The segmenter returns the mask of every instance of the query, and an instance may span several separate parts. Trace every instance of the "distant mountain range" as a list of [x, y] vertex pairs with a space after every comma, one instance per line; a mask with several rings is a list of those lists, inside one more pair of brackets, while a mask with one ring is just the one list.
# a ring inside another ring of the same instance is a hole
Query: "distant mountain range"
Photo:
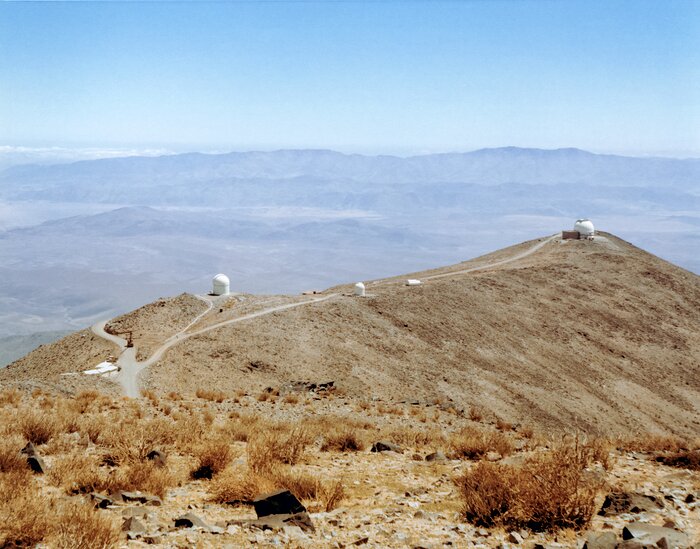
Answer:
[[[599, 228], [610, 231], [689, 270], [700, 273], [700, 159], [635, 158], [595, 154], [575, 149], [540, 150], [508, 148], [409, 157], [348, 155], [326, 150], [303, 150], [113, 158], [51, 165], [20, 165], [0, 172], [0, 337], [24, 336], [39, 332], [75, 329], [164, 295], [207, 291], [212, 274], [228, 272], [235, 290], [259, 293], [295, 292], [458, 262], [517, 242], [569, 228], [577, 217], [591, 217]], [[0, 350], [10, 347], [10, 339], [0, 342]]]
[[455, 184], [491, 185], [526, 184], [585, 186], [629, 186], [698, 191], [700, 184], [700, 159], [637, 158], [594, 154], [577, 149], [540, 150], [509, 147], [462, 153], [435, 154], [409, 157], [348, 155], [326, 150], [284, 150], [269, 152], [237, 152], [217, 155], [196, 153], [154, 157], [131, 157], [82, 161], [69, 164], [15, 166], [0, 172], [0, 198], [7, 200], [42, 200], [121, 203], [154, 205], [192, 203], [212, 206], [223, 198], [242, 200], [247, 203], [263, 203], [271, 196], [307, 193], [307, 200], [315, 199], [313, 192], [342, 194], [352, 190], [360, 192], [369, 185], [428, 185], [434, 191], [444, 185]]

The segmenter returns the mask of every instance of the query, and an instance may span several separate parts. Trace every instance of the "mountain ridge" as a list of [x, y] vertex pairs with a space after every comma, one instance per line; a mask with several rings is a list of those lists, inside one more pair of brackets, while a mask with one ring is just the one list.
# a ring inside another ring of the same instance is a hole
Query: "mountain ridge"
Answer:
[[[594, 433], [653, 432], [692, 435], [700, 428], [700, 305], [700, 277], [653, 256], [612, 235], [603, 233], [591, 241], [562, 241], [558, 238], [526, 242], [456, 265], [367, 283], [368, 298], [352, 297], [352, 286], [342, 285], [320, 292], [323, 302], [304, 304], [305, 296], [264, 296], [242, 295], [216, 299], [213, 309], [204, 315], [184, 338], [143, 373], [143, 385], [156, 392], [185, 391], [215, 386], [227, 392], [259, 390], [299, 380], [334, 381], [351, 395], [393, 400], [439, 400], [464, 411], [474, 407], [508, 421], [554, 431], [578, 429]], [[31, 383], [58, 386], [70, 379], [69, 391], [90, 386], [90, 378], [61, 375], [86, 369], [111, 349], [109, 344], [86, 330], [29, 354], [0, 373], [0, 385]], [[153, 316], [163, 311], [181, 327], [192, 319], [178, 315], [175, 301], [165, 299], [112, 320], [109, 324], [119, 331], [130, 328], [144, 358], [178, 330]], [[405, 277], [423, 278], [423, 286], [405, 287]], [[117, 392], [117, 387], [99, 379], [101, 388]], [[268, 315], [245, 316], [272, 307]]]

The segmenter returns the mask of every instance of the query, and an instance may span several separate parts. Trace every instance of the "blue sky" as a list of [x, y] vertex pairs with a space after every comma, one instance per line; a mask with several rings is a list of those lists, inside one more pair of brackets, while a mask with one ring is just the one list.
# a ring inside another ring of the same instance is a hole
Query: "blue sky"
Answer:
[[315, 147], [352, 152], [408, 154], [513, 145], [545, 148], [578, 147], [594, 151], [641, 155], [700, 156], [700, 2], [557, 2], [553, 1], [375, 2], [0, 2], [0, 145], [83, 147], [164, 147], [173, 150], [236, 150]]

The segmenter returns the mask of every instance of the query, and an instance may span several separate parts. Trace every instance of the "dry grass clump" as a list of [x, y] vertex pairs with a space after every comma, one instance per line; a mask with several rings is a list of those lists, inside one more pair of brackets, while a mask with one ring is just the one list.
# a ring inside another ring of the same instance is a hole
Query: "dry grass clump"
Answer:
[[687, 450], [690, 446], [688, 441], [679, 437], [663, 435], [648, 435], [639, 437], [627, 438], [623, 438], [616, 441], [616, 445], [619, 450], [624, 451], [643, 452], [647, 453], [658, 452], [678, 452], [682, 450]]
[[496, 429], [500, 431], [505, 432], [512, 431], [514, 426], [510, 423], [500, 418], [497, 418], [496, 423]]
[[261, 494], [281, 489], [287, 489], [298, 498], [306, 503], [308, 508], [330, 511], [337, 507], [346, 496], [344, 483], [340, 480], [325, 482], [307, 472], [294, 471], [291, 467], [278, 465], [261, 473], [257, 473], [249, 469], [229, 468], [214, 479], [211, 486], [212, 500], [218, 503], [241, 504], [249, 504]]
[[99, 549], [115, 547], [119, 543], [120, 531], [118, 524], [105, 513], [97, 512], [90, 506], [81, 502], [72, 501], [40, 495], [34, 480], [28, 472], [0, 473], [0, 547], [24, 547], [44, 544], [49, 547], [79, 549]]
[[284, 429], [274, 429], [258, 432], [249, 440], [247, 448], [248, 465], [253, 472], [261, 472], [273, 469], [276, 464], [282, 464], [293, 465], [298, 463], [302, 457], [307, 447], [311, 442], [311, 437], [308, 431], [302, 427], [295, 427], [288, 430]]
[[500, 432], [490, 432], [467, 426], [458, 432], [451, 435], [448, 441], [449, 453], [456, 458], [463, 459], [480, 459], [486, 456], [487, 452], [496, 452], [503, 456], [509, 455], [513, 452], [514, 448], [513, 444], [507, 436]]
[[670, 453], [660, 454], [655, 457], [656, 461], [668, 466], [693, 470], [696, 471], [700, 471], [700, 449], [696, 448], [697, 449], [689, 450], [685, 449]]
[[483, 410], [479, 407], [471, 406], [469, 410], [468, 415], [470, 420], [476, 422], [480, 422], [484, 419], [484, 414]]
[[442, 447], [446, 443], [446, 439], [441, 429], [437, 427], [422, 429], [418, 429], [406, 426], [399, 426], [395, 427], [391, 427], [379, 430], [381, 437], [390, 441], [403, 447], [419, 448], [426, 447]]
[[191, 472], [192, 479], [210, 479], [225, 469], [233, 459], [234, 455], [229, 444], [224, 441], [215, 441], [211, 440], [202, 444], [195, 452], [196, 461], [196, 465]]
[[299, 401], [299, 396], [291, 393], [286, 395], [283, 399], [283, 402], [287, 404], [297, 404]]
[[44, 444], [62, 431], [62, 426], [55, 415], [49, 412], [29, 408], [23, 409], [16, 416], [16, 429], [23, 435], [25, 439], [37, 445]]
[[20, 452], [24, 445], [24, 440], [18, 436], [0, 438], [0, 473], [7, 473], [17, 471], [23, 471], [27, 470], [27, 464]]
[[226, 398], [226, 394], [221, 391], [215, 390], [200, 389], [196, 389], [196, 394], [197, 398], [219, 403], [223, 402]]
[[367, 442], [354, 431], [350, 429], [341, 429], [330, 432], [326, 435], [320, 448], [320, 450], [326, 452], [331, 451], [340, 452], [361, 451], [365, 449]]
[[0, 406], [4, 407], [9, 405], [16, 406], [21, 402], [22, 393], [16, 389], [10, 389], [3, 391], [0, 395]]
[[165, 496], [167, 489], [177, 484], [177, 477], [165, 467], [160, 467], [152, 462], [132, 464], [114, 468], [100, 465], [95, 458], [81, 454], [73, 454], [57, 459], [54, 464], [49, 470], [47, 476], [51, 483], [64, 489], [68, 495], [94, 492], [102, 492], [109, 493], [119, 490], [138, 490], [161, 497]]
[[97, 439], [97, 442], [104, 452], [104, 459], [107, 464], [118, 465], [128, 463], [143, 462], [151, 451], [155, 449], [163, 450], [172, 447], [180, 434], [175, 423], [168, 419], [160, 417], [138, 421], [134, 421], [129, 418], [123, 417], [103, 429]]
[[466, 520], [480, 526], [501, 526], [511, 528], [527, 528], [534, 531], [553, 531], [565, 528], [580, 530], [588, 524], [595, 510], [595, 497], [602, 484], [584, 471], [591, 462], [593, 453], [589, 447], [575, 443], [563, 445], [549, 452], [533, 456], [520, 467], [481, 462], [475, 468], [456, 480], [464, 503], [463, 512]]

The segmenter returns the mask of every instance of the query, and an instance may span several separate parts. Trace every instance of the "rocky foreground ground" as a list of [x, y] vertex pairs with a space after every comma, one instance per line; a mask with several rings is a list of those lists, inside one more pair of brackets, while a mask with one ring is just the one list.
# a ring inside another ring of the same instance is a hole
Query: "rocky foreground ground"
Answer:
[[526, 425], [512, 425], [474, 409], [463, 412], [441, 402], [390, 403], [351, 398], [328, 386], [299, 383], [251, 394], [198, 390], [191, 394], [147, 394], [137, 401], [88, 391], [71, 398], [36, 391], [32, 394], [11, 390], [0, 395], [0, 547], [43, 543], [50, 547], [136, 547], [155, 543], [167, 547], [584, 547], [700, 547], [700, 458], [697, 441], [658, 436], [630, 439], [588, 439], [537, 432]]

